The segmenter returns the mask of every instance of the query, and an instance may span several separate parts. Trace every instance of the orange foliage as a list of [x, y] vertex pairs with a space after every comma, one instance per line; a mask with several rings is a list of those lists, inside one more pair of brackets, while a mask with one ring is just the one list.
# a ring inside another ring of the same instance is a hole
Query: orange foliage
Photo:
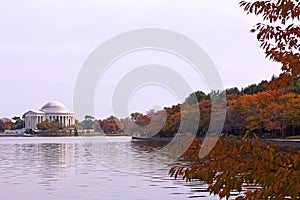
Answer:
[[227, 127], [227, 131], [231, 130], [234, 132], [240, 132], [243, 134], [247, 130], [256, 132], [275, 131], [279, 131], [282, 137], [286, 137], [284, 132], [287, 127], [298, 127], [300, 124], [300, 96], [296, 94], [284, 92], [283, 90], [269, 90], [267, 91], [261, 92], [251, 95], [244, 95], [239, 97], [239, 98], [228, 101], [227, 114], [227, 119], [225, 127]]
[[[261, 144], [258, 138], [250, 139], [246, 137], [234, 139], [227, 138], [221, 138], [217, 143], [212, 151], [204, 158], [199, 159], [198, 154], [201, 147], [201, 141], [198, 139], [194, 141], [189, 149], [185, 152], [184, 157], [189, 160], [193, 161], [191, 167], [183, 167], [179, 166], [171, 168], [169, 173], [176, 178], [181, 176], [188, 181], [195, 180], [199, 180], [208, 184], [208, 191], [214, 195], [218, 194], [220, 198], [224, 198], [228, 199], [231, 195], [231, 191], [237, 191], [242, 194], [236, 199], [283, 199], [288, 196], [294, 199], [299, 199], [300, 195], [300, 175], [300, 155], [292, 150], [282, 151], [275, 145], [267, 145]], [[242, 190], [243, 186], [247, 187], [252, 186], [256, 186], [255, 190]]]
[[[261, 48], [263, 48], [267, 57], [272, 60], [281, 63], [283, 73], [277, 83], [282, 86], [289, 82], [293, 82], [293, 77], [291, 76], [300, 74], [300, 55], [299, 50], [300, 28], [298, 22], [300, 18], [300, 5], [298, 0], [274, 0], [264, 1], [260, 0], [260, 1], [251, 2], [241, 1], [240, 4], [248, 14], [254, 14], [262, 17], [264, 23], [257, 23], [251, 31], [252, 32], [257, 34], [257, 39], [260, 43]], [[273, 90], [275, 85], [271, 85], [271, 86]]]

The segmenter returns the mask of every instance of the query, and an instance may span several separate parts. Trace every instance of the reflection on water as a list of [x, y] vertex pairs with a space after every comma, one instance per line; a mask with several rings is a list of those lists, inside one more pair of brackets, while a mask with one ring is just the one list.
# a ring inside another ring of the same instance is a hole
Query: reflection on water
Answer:
[[[152, 154], [165, 145], [164, 143], [132, 142], [130, 137], [117, 137], [113, 138], [103, 137], [83, 138], [67, 137], [65, 138], [0, 138], [0, 186], [1, 188], [0, 199], [7, 199], [11, 200], [20, 199], [28, 200], [43, 199], [64, 199], [68, 200], [97, 199], [185, 199], [193, 198], [198, 199], [219, 199], [216, 197], [208, 197], [208, 193], [205, 190], [206, 186], [196, 182], [188, 183], [182, 180], [178, 180], [168, 177], [169, 166], [175, 164], [165, 155]], [[119, 170], [118, 167], [125, 170]]]

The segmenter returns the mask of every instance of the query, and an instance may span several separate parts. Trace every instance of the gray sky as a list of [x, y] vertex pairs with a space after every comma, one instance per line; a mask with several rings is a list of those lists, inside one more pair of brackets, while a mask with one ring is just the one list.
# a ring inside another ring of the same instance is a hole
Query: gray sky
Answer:
[[[29, 109], [37, 110], [49, 100], [59, 100], [72, 110], [74, 86], [77, 75], [83, 63], [91, 52], [103, 42], [114, 36], [123, 32], [141, 28], [158, 28], [167, 29], [178, 32], [187, 36], [203, 47], [215, 64], [226, 88], [236, 86], [240, 88], [253, 83], [257, 83], [264, 79], [270, 79], [273, 74], [279, 75], [280, 65], [273, 63], [266, 59], [254, 35], [249, 32], [250, 28], [260, 19], [253, 16], [247, 16], [238, 5], [238, 1], [216, 0], [209, 1], [193, 0], [184, 1], [164, 0], [153, 0], [145, 1], [141, 0], [121, 1], [107, 0], [103, 1], [97, 0], [76, 1], [64, 0], [13, 0], [9, 1], [1, 1], [0, 12], [0, 63], [1, 71], [0, 75], [1, 93], [0, 117], [11, 117], [15, 115], [21, 115]], [[166, 53], [151, 51], [143, 51], [128, 55], [115, 62], [99, 82], [95, 97], [95, 106], [96, 117], [102, 118], [111, 115], [110, 98], [115, 86], [124, 74], [135, 66], [152, 63], [163, 64], [170, 66], [188, 80], [194, 90], [207, 90], [203, 82], [184, 61]], [[173, 94], [157, 86], [142, 88], [135, 92], [128, 104], [129, 111], [145, 111], [156, 105], [169, 106], [177, 101]]]

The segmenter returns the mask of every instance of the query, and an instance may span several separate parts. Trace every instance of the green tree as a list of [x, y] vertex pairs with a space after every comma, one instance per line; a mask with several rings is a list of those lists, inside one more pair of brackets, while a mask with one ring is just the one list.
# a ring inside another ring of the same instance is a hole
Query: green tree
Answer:
[[289, 90], [294, 93], [300, 94], [300, 75], [295, 75], [294, 81], [294, 85], [292, 87], [291, 86]]
[[14, 120], [13, 127], [13, 129], [20, 129], [24, 128], [24, 120], [23, 120], [19, 117], [17, 116], [15, 116], [11, 119]]
[[25, 132], [27, 134], [35, 134], [35, 133], [33, 129], [26, 129]]
[[78, 130], [83, 130], [83, 121], [80, 121], [76, 119], [75, 122], [75, 126], [77, 129]]
[[5, 124], [1, 119], [0, 121], [0, 132], [4, 132], [5, 130]]
[[236, 87], [232, 87], [234, 88], [230, 88], [226, 89], [226, 95], [240, 95], [241, 94], [240, 90]]
[[86, 115], [84, 120], [83, 123], [83, 128], [86, 129], [93, 129], [94, 127], [94, 117], [89, 115]]
[[243, 89], [243, 93], [246, 94], [253, 94], [267, 90], [267, 88], [262, 84], [257, 84], [259, 85], [255, 84], [252, 84]]
[[194, 104], [198, 103], [200, 101], [204, 100], [208, 100], [209, 98], [210, 97], [203, 92], [201, 91], [197, 91], [192, 93], [189, 95], [190, 96], [186, 98], [185, 102], [191, 105]]

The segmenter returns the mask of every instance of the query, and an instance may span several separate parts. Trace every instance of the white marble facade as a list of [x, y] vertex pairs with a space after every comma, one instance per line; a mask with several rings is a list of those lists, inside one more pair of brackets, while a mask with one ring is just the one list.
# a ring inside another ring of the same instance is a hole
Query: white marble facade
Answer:
[[43, 106], [39, 111], [34, 111], [30, 110], [24, 114], [25, 128], [28, 129], [37, 129], [36, 125], [46, 120], [51, 121], [57, 121], [63, 124], [64, 128], [75, 124], [75, 117], [74, 113], [70, 112], [62, 103], [55, 101], [51, 101]]

